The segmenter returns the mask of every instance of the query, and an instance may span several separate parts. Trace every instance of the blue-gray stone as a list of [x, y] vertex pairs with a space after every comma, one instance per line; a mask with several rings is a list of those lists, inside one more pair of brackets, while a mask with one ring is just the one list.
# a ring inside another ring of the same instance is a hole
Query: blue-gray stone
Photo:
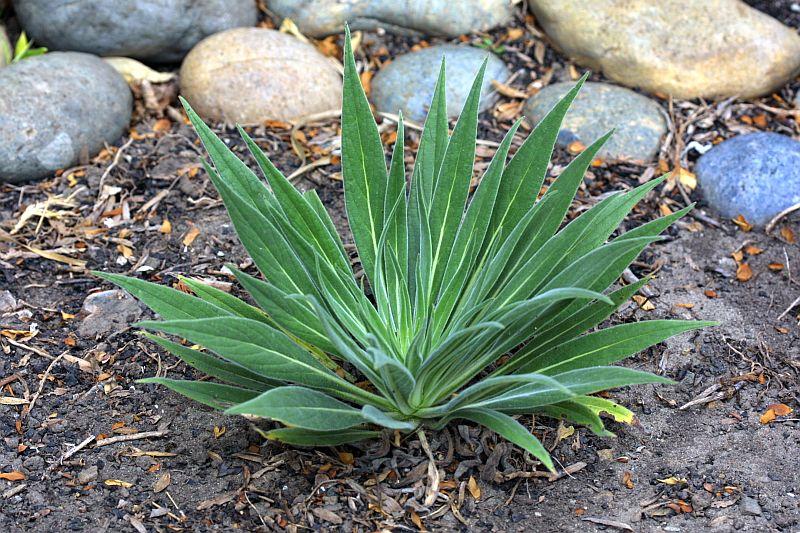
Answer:
[[84, 150], [91, 157], [107, 143], [113, 143], [126, 131], [131, 117], [132, 97], [129, 87], [121, 75], [103, 60], [95, 56], [74, 52], [52, 52], [41, 56], [30, 58], [0, 69], [0, 182], [21, 182], [45, 176], [58, 169], [66, 168], [76, 163]]
[[[667, 124], [660, 106], [652, 100], [631, 90], [605, 83], [586, 82], [567, 113], [558, 138], [558, 145], [565, 147], [577, 140], [586, 147], [613, 128], [615, 132], [598, 155], [603, 159], [643, 162], [652, 160], [660, 148], [661, 137], [667, 132]], [[537, 124], [573, 86], [574, 82], [561, 82], [546, 87], [528, 100], [524, 107], [524, 114]]]
[[442, 56], [446, 57], [446, 88], [448, 117], [457, 117], [465, 101], [475, 76], [484, 58], [489, 58], [482, 90], [481, 111], [485, 110], [492, 104], [494, 99], [485, 97], [492, 91], [491, 80], [503, 82], [508, 79], [509, 73], [504, 63], [495, 55], [483, 49], [468, 46], [448, 45], [441, 45], [427, 48], [397, 57], [388, 65], [376, 74], [372, 82], [371, 98], [378, 111], [392, 113], [402, 110], [405, 117], [420, 123], [425, 119], [438, 77]]
[[178, 62], [195, 44], [207, 36], [230, 28], [256, 25], [258, 13], [254, 0], [14, 0], [16, 15], [29, 36], [39, 44], [54, 50], [80, 51], [105, 56], [124, 56], [159, 62]]
[[763, 225], [783, 210], [800, 202], [800, 143], [786, 136], [769, 132], [759, 132], [734, 137], [723, 142], [713, 148], [698, 160], [695, 170], [701, 190], [707, 202], [724, 216], [731, 218], [741, 215], [749, 222], [756, 225]]
[[459, 0], [455, 2], [445, 0], [268, 0], [269, 9], [281, 17], [293, 19], [303, 34], [316, 37], [342, 32], [346, 21], [351, 29], [372, 31], [379, 27], [400, 34], [419, 33], [452, 37], [476, 31], [485, 31], [510, 21], [512, 14], [512, 2], [508, 0]]

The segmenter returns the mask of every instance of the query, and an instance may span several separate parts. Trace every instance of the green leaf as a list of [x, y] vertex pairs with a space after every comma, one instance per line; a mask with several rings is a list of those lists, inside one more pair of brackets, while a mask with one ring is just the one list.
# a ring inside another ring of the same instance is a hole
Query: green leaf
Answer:
[[272, 325], [274, 324], [263, 311], [246, 303], [232, 295], [214, 287], [195, 279], [179, 276], [179, 279], [195, 293], [199, 298], [235, 315], [255, 320], [259, 320]]
[[545, 176], [562, 122], [571, 104], [583, 84], [588, 77], [588, 72], [576, 84], [537, 125], [516, 153], [503, 173], [502, 181], [497, 196], [497, 201], [492, 216], [489, 235], [502, 228], [508, 233], [519, 222], [535, 200], [544, 181]]
[[590, 367], [573, 370], [550, 376], [576, 394], [583, 395], [591, 394], [605, 390], [619, 387], [651, 383], [674, 384], [672, 380], [650, 373], [623, 367], [610, 366], [606, 367]]
[[374, 424], [382, 426], [391, 429], [407, 431], [411, 431], [418, 427], [416, 423], [398, 420], [390, 415], [378, 409], [371, 405], [364, 405], [361, 410], [364, 417]]
[[326, 390], [348, 399], [352, 398], [371, 399], [371, 395], [340, 378], [329, 370], [311, 354], [297, 345], [282, 333], [261, 322], [235, 317], [157, 322], [142, 322], [139, 326], [152, 330], [178, 335], [213, 351], [221, 356], [257, 374], [274, 380], [288, 381]]
[[228, 385], [202, 381], [179, 380], [153, 377], [138, 380], [139, 383], [147, 383], [163, 385], [180, 394], [198, 402], [216, 409], [222, 410], [231, 405], [248, 401], [258, 396], [259, 392]]
[[468, 95], [447, 147], [436, 181], [429, 214], [432, 243], [431, 286], [428, 293], [432, 296], [437, 295], [458, 228], [462, 218], [469, 190], [475, 154], [479, 103], [487, 60], [485, 59], [480, 68]]
[[345, 42], [343, 100], [349, 104], [342, 107], [342, 165], [347, 213], [350, 226], [366, 276], [371, 281], [374, 277], [374, 266], [378, 243], [384, 224], [384, 207], [388, 180], [385, 157], [379, 133], [357, 72], [351, 44], [349, 29], [346, 29]]
[[169, 287], [122, 275], [102, 272], [95, 271], [91, 273], [122, 288], [141, 301], [161, 317], [168, 320], [210, 318], [232, 315], [231, 311], [224, 309], [204, 300]]
[[555, 346], [519, 368], [519, 372], [536, 372], [551, 374], [592, 366], [600, 366], [614, 363], [678, 334], [692, 330], [715, 325], [713, 322], [674, 320], [652, 320], [623, 324], [599, 330]]
[[485, 426], [511, 442], [529, 452], [542, 462], [548, 470], [555, 473], [555, 467], [549, 454], [540, 441], [523, 426], [511, 417], [502, 413], [488, 409], [462, 409], [453, 414], [452, 418], [463, 418]]
[[354, 408], [319, 391], [297, 386], [285, 386], [270, 390], [248, 401], [229, 408], [226, 414], [247, 414], [275, 420], [289, 426], [316, 431], [334, 431], [356, 427], [369, 421], [360, 410]]
[[144, 336], [179, 358], [192, 367], [222, 381], [248, 389], [262, 392], [281, 383], [250, 371], [232, 362], [224, 360], [199, 350], [196, 350], [145, 332]]
[[339, 430], [330, 432], [322, 431], [314, 431], [298, 428], [280, 428], [269, 431], [265, 434], [268, 439], [296, 446], [307, 446], [311, 447], [326, 446], [337, 446], [376, 438], [380, 436], [382, 432], [359, 429], [353, 429]]

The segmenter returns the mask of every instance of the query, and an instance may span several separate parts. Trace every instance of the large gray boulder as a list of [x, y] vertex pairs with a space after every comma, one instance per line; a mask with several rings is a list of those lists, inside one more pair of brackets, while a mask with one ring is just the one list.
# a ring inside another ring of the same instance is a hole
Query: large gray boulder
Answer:
[[511, 18], [511, 0], [461, 0], [455, 1], [439, 0], [269, 0], [268, 5], [270, 10], [282, 17], [292, 19], [304, 34], [316, 37], [342, 32], [346, 21], [353, 30], [373, 30], [379, 27], [401, 34], [414, 33], [452, 37], [476, 31], [484, 31], [508, 22]]
[[114, 143], [127, 129], [131, 116], [132, 96], [128, 85], [119, 73], [98, 57], [77, 52], [53, 52], [41, 56], [30, 58], [0, 69], [0, 181], [16, 183], [45, 176], [55, 171], [75, 164], [84, 150], [91, 157], [107, 143]]
[[254, 0], [14, 0], [15, 9], [22, 26], [37, 43], [53, 50], [69, 50], [86, 52], [104, 56], [124, 56], [159, 62], [177, 62], [198, 42], [207, 36], [230, 28], [255, 25], [257, 21], [257, 9]]

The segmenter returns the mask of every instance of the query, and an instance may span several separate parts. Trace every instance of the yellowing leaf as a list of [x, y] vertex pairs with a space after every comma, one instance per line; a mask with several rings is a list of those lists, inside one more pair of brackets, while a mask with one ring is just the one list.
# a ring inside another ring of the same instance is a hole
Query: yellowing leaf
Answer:
[[218, 439], [219, 438], [223, 435], [224, 435], [226, 431], [226, 427], [224, 426], [220, 427], [216, 426], [213, 429], [213, 431], [214, 437]]
[[563, 423], [559, 423], [557, 430], [556, 438], [556, 442], [559, 442], [571, 436], [576, 432], [573, 426], [564, 426]]

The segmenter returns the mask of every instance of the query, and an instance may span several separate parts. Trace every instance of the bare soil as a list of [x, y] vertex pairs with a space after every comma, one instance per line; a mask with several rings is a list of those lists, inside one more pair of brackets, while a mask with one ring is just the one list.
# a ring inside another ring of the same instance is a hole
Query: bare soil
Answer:
[[[129, 135], [97, 158], [37, 184], [0, 187], [0, 293], [7, 289], [17, 302], [0, 311], [0, 474], [20, 473], [25, 479], [0, 480], [0, 531], [332, 530], [595, 531], [800, 531], [799, 423], [800, 333], [797, 307], [789, 307], [800, 294], [800, 251], [791, 236], [800, 236], [800, 216], [786, 218], [770, 233], [745, 230], [703, 208], [668, 231], [668, 240], [650, 247], [632, 269], [636, 275], [656, 274], [648, 298], [630, 302], [612, 322], [664, 317], [719, 320], [721, 326], [671, 340], [625, 362], [628, 366], [659, 372], [679, 382], [676, 386], [643, 386], [609, 393], [637, 414], [635, 425], [608, 424], [618, 438], [597, 438], [581, 427], [561, 428], [547, 420], [525, 418], [557, 458], [561, 474], [549, 479], [530, 458], [488, 431], [464, 424], [419, 436], [386, 435], [382, 441], [335, 448], [296, 449], [265, 441], [247, 419], [221, 415], [160, 388], [134, 382], [145, 376], [198, 377], [190, 368], [143, 340], [128, 326], [90, 338], [79, 335], [82, 302], [90, 292], [111, 288], [89, 275], [87, 269], [110, 270], [174, 285], [178, 274], [200, 277], [226, 287], [231, 281], [222, 268], [230, 262], [254, 272], [210, 183], [199, 167], [200, 152], [194, 135], [174, 110], [174, 87], [155, 87], [156, 106], [139, 87], [137, 118]], [[577, 214], [610, 190], [627, 188], [678, 165], [691, 170], [696, 153], [682, 150], [692, 139], [703, 143], [760, 128], [798, 136], [793, 115], [767, 109], [787, 109], [799, 86], [795, 81], [778, 94], [755, 102], [661, 102], [672, 119], [673, 134], [666, 141], [657, 167], [604, 163], [588, 172], [572, 214]], [[299, 188], [316, 187], [342, 233], [347, 235], [337, 154], [338, 120], [333, 118], [300, 125], [268, 124], [251, 132], [277, 165], [288, 174], [300, 169]], [[535, 72], [511, 82], [520, 91], [536, 90], [535, 81], [571, 76], [571, 64], [535, 35], [535, 27], [521, 16], [513, 25], [527, 32], [521, 40], [504, 42], [501, 55], [513, 69]], [[675, 186], [655, 191], [624, 224], [628, 228], [702, 198], [698, 191]], [[366, 34], [359, 62], [367, 68], [418, 43], [408, 38]], [[505, 96], [481, 118], [481, 138], [496, 142], [521, 101]], [[70, 203], [49, 203], [47, 216], [19, 223], [27, 207], [54, 197]], [[761, 418], [776, 403], [795, 410], [765, 424]], [[229, 127], [216, 129], [243, 158], [243, 146]], [[502, 41], [507, 28], [469, 39]], [[439, 494], [432, 506], [423, 504], [437, 477]], [[492, 150], [484, 143], [476, 166], [483, 169]], [[552, 174], [572, 156], [559, 149]], [[309, 170], [303, 165], [327, 157], [332, 162]], [[788, 24], [793, 20], [789, 2], [781, 13]], [[750, 266], [753, 276], [743, 282], [742, 263]], [[394, 126], [386, 122], [381, 128], [387, 139]], [[438, 475], [428, 470], [431, 451]], [[230, 290], [246, 298], [235, 284]]]

